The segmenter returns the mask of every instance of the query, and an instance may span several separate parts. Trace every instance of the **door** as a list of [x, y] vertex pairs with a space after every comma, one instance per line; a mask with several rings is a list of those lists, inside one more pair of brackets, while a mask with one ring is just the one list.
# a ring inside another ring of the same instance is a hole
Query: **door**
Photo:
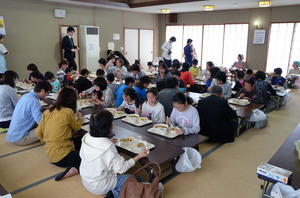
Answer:
[[134, 64], [135, 60], [138, 59], [139, 55], [138, 52], [139, 54], [138, 48], [139, 50], [139, 40], [138, 42], [139, 37], [139, 33], [137, 29], [125, 29], [125, 56], [128, 61], [129, 61], [130, 65]]
[[[72, 37], [74, 42], [74, 45], [80, 47], [79, 44], [79, 38], [78, 40], [79, 32], [79, 28], [75, 26], [72, 27], [75, 29], [75, 32]], [[79, 70], [79, 73], [81, 69], [80, 64], [80, 52], [81, 51], [77, 52], [76, 53], [75, 61], [77, 65], [77, 70]], [[62, 25], [61, 28], [61, 32], [62, 38], [66, 36], [67, 34], [67, 28], [70, 26], [66, 26]], [[62, 52], [61, 50], [62, 55], [64, 54], [64, 50], [61, 48]], [[61, 44], [62, 46], [62, 43]]]
[[140, 54], [140, 61], [142, 65], [146, 70], [147, 66], [147, 62], [151, 61], [152, 63], [153, 59], [153, 30], [145, 30], [141, 29], [140, 32], [139, 36], [140, 40], [140, 46], [139, 50]]

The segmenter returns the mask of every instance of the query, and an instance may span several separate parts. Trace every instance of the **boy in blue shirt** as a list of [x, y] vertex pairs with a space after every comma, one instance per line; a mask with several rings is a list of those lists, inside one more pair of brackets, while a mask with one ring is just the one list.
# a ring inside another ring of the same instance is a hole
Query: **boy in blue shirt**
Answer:
[[49, 94], [52, 89], [51, 84], [45, 80], [40, 82], [35, 86], [34, 90], [22, 96], [18, 102], [14, 110], [9, 129], [6, 137], [7, 141], [11, 142], [17, 145], [28, 145], [33, 143], [39, 141], [38, 137], [36, 136], [35, 131], [37, 126], [40, 122], [42, 117], [41, 108], [39, 101], [45, 98]]
[[142, 76], [139, 83], [137, 84], [136, 85], [134, 88], [138, 94], [140, 99], [140, 103], [142, 104], [145, 100], [146, 96], [146, 90], [149, 85], [151, 82], [151, 80], [149, 76]]
[[280, 68], [275, 68], [274, 70], [273, 77], [271, 79], [271, 85], [275, 85], [275, 87], [282, 86], [285, 88], [287, 88], [286, 78], [285, 80], [285, 78], [281, 76], [282, 72], [282, 69]]
[[55, 78], [54, 74], [51, 72], [49, 71], [45, 73], [45, 80], [47, 80], [52, 86], [52, 91], [50, 92], [55, 93], [61, 89], [61, 86], [59, 80]]
[[178, 90], [182, 91], [186, 91], [186, 88], [182, 79], [180, 79], [181, 73], [178, 71], [174, 71], [173, 73], [173, 77], [175, 77], [178, 81]]
[[133, 87], [135, 81], [133, 77], [129, 77], [125, 78], [125, 84], [118, 88], [115, 94], [116, 96], [116, 107], [118, 108], [123, 102], [123, 90], [128, 87]]

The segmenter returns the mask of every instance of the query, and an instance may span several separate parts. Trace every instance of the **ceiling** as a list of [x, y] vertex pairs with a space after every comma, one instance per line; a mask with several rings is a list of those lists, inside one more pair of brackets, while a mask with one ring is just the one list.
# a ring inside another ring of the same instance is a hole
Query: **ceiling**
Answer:
[[[258, 8], [258, 0], [203, 0], [199, 1], [195, 0], [187, 0], [183, 2], [182, 0], [120, 0], [42, 0], [44, 1], [55, 2], [59, 2], [59, 3], [76, 5], [94, 7], [100, 7], [123, 10], [127, 10], [146, 13], [152, 13], [159, 14], [161, 9], [170, 9], [172, 13], [195, 12], [203, 11], [203, 5], [214, 5], [216, 10], [233, 10], [237, 9]], [[272, 0], [272, 4], [271, 7], [285, 6], [294, 5], [300, 5], [300, 0]]]

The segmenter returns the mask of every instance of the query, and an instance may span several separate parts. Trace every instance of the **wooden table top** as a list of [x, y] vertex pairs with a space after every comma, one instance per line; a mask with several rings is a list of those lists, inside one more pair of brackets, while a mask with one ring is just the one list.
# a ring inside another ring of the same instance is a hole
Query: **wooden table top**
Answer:
[[300, 187], [300, 161], [298, 158], [298, 153], [296, 149], [296, 147], [294, 143], [296, 140], [300, 140], [300, 122], [295, 129], [281, 146], [278, 150], [269, 161], [268, 163], [275, 166], [288, 170], [293, 172], [291, 181], [290, 185], [295, 189], [299, 189]]
[[250, 115], [251, 115], [251, 114], [255, 109], [259, 109], [263, 107], [265, 105], [259, 104], [250, 103], [249, 105], [243, 106], [235, 105], [233, 106], [237, 107], [237, 111], [236, 112], [238, 117], [244, 118]]

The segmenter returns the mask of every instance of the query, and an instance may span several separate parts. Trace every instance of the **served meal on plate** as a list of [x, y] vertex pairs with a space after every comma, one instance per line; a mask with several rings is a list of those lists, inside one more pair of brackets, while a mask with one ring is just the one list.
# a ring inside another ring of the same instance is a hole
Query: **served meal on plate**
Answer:
[[133, 140], [133, 138], [129, 136], [125, 138], [121, 138], [120, 141], [120, 142], [127, 143], [134, 141]]

